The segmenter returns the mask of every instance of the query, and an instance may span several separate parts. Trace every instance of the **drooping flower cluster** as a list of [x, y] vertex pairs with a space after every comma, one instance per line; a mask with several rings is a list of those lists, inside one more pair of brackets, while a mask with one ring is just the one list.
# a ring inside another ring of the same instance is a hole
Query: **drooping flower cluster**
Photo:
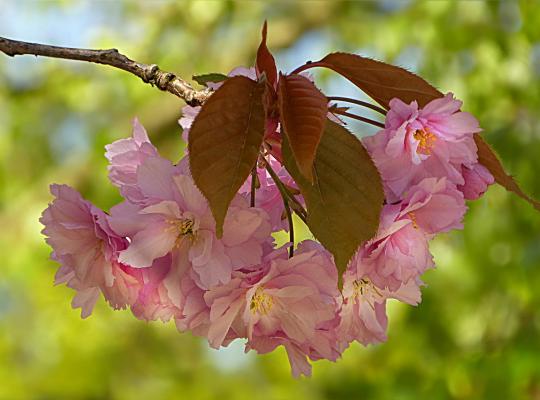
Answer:
[[[289, 228], [280, 191], [264, 166], [268, 162], [284, 185], [294, 192], [296, 185], [280, 162], [280, 125], [269, 120], [265, 134], [266, 153], [257, 168], [255, 207], [250, 206], [251, 180], [246, 181], [233, 200], [225, 219], [222, 237], [218, 238], [211, 210], [191, 178], [187, 156], [176, 165], [161, 157], [138, 120], [134, 121], [132, 137], [106, 146], [110, 181], [119, 188], [124, 200], [106, 213], [85, 200], [73, 189], [64, 185], [53, 185], [50, 190], [55, 198], [41, 217], [48, 243], [53, 249], [52, 258], [61, 264], [54, 282], [65, 284], [77, 292], [71, 305], [82, 308], [82, 317], [89, 317], [100, 293], [115, 310], [129, 308], [138, 319], [146, 320], [175, 321], [177, 329], [206, 337], [211, 347], [227, 346], [234, 339], [245, 339], [247, 350], [267, 353], [279, 346], [285, 347], [294, 376], [311, 374], [310, 360], [327, 359], [335, 361], [351, 342], [357, 341], [365, 345], [386, 340], [386, 301], [393, 298], [414, 305], [420, 302], [421, 273], [434, 266], [427, 244], [434, 235], [461, 227], [466, 199], [479, 198], [493, 181], [489, 172], [477, 162], [477, 151], [472, 135], [480, 129], [471, 115], [460, 111], [461, 103], [448, 95], [419, 108], [415, 102], [408, 105], [396, 99], [392, 101], [384, 129], [363, 141], [381, 173], [385, 188], [386, 198], [377, 235], [360, 248], [343, 275], [343, 291], [338, 290], [338, 274], [331, 254], [315, 241], [308, 240], [299, 244], [291, 258], [288, 253], [289, 244], [276, 249], [272, 233]], [[186, 136], [200, 108], [186, 106], [180, 122]], [[255, 77], [254, 69], [236, 69], [231, 74]]]
[[347, 340], [355, 340], [367, 344], [385, 340], [387, 323], [385, 307], [387, 299], [392, 298], [414, 305], [420, 303], [420, 277], [424, 271], [434, 266], [428, 243], [436, 234], [462, 228], [462, 220], [466, 210], [465, 199], [478, 199], [494, 181], [490, 173], [477, 162], [477, 148], [472, 134], [480, 131], [477, 120], [468, 113], [460, 111], [462, 103], [454, 98], [451, 93], [442, 98], [434, 100], [421, 109], [415, 101], [407, 105], [398, 99], [393, 99], [386, 117], [385, 128], [374, 135], [363, 140], [382, 177], [386, 198], [377, 235], [358, 250], [357, 254], [349, 265], [344, 277], [343, 305], [341, 315], [340, 335]]

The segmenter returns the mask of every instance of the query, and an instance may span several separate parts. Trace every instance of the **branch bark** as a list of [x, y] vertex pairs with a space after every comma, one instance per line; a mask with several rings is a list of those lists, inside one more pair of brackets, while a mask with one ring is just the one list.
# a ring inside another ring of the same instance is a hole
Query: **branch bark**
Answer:
[[194, 89], [190, 84], [175, 74], [161, 70], [156, 64], [146, 64], [135, 61], [122, 54], [116, 49], [95, 50], [54, 46], [42, 44], [19, 41], [0, 37], [0, 51], [11, 57], [19, 55], [30, 55], [83, 61], [107, 65], [126, 71], [140, 78], [146, 83], [173, 94], [182, 99], [188, 104], [192, 106], [201, 105], [208, 99], [212, 92], [209, 89], [199, 90]]

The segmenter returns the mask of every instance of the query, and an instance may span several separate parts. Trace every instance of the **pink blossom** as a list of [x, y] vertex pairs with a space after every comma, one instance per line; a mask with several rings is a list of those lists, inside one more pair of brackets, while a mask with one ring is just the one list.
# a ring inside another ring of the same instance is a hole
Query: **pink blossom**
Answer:
[[466, 208], [462, 193], [445, 178], [426, 178], [416, 185], [409, 188], [402, 202], [394, 204], [388, 204], [383, 207], [378, 234], [358, 253], [369, 277], [378, 287], [385, 288], [395, 291], [403, 284], [418, 277], [427, 269], [433, 267], [432, 257], [429, 251], [428, 241], [434, 234], [462, 228], [462, 221]]
[[145, 129], [139, 122], [136, 117], [133, 121], [133, 129], [132, 138], [118, 140], [109, 145], [105, 146], [106, 150], [105, 156], [110, 162], [108, 167], [109, 173], [109, 178], [113, 184], [120, 188], [122, 195], [126, 198], [134, 202], [141, 201], [141, 195], [137, 183], [137, 169], [147, 158], [159, 156], [157, 150], [150, 142]]
[[274, 260], [267, 274], [246, 292], [246, 302], [250, 306], [244, 308], [243, 318], [247, 327], [248, 339], [257, 336], [266, 336], [281, 332], [289, 338], [299, 343], [313, 342], [316, 328], [328, 321], [333, 320], [337, 306], [336, 299], [339, 295], [337, 288], [337, 277], [336, 270], [329, 256], [321, 249], [305, 251], [300, 247], [292, 258], [286, 260], [280, 259]]
[[108, 167], [109, 171], [109, 177], [113, 184], [119, 187], [122, 194], [130, 203], [142, 206], [146, 206], [171, 197], [173, 192], [173, 186], [172, 175], [184, 172], [186, 168], [186, 161], [181, 161], [176, 167], [168, 160], [161, 157], [155, 147], [151, 144], [144, 128], [138, 121], [134, 119], [133, 137], [129, 139], [122, 139], [106, 146], [106, 156], [110, 163]]
[[182, 309], [181, 305], [174, 302], [167, 286], [168, 280], [177, 276], [172, 269], [176, 267], [172, 262], [172, 258], [171, 254], [167, 254], [166, 256], [156, 259], [150, 268], [138, 269], [134, 269], [141, 273], [143, 284], [139, 291], [137, 299], [131, 307], [132, 312], [137, 318], [148, 321], [159, 320], [166, 322], [173, 318], [179, 318], [182, 314]]
[[246, 351], [254, 350], [259, 354], [266, 354], [271, 352], [281, 345], [285, 348], [293, 377], [298, 378], [302, 375], [310, 377], [312, 374], [312, 367], [309, 361], [309, 353], [297, 343], [282, 336], [277, 336], [273, 337], [256, 337], [246, 344]]
[[107, 221], [105, 213], [94, 206], [73, 189], [65, 185], [51, 185], [51, 192], [56, 198], [43, 213], [40, 221], [45, 227], [42, 232], [47, 236], [46, 241], [54, 250], [52, 258], [62, 264], [55, 278], [55, 284], [64, 283], [78, 292], [72, 303], [74, 307], [81, 307], [83, 318], [89, 316], [101, 291], [114, 309], [123, 308], [134, 303], [141, 285], [141, 277], [139, 272], [118, 262], [118, 254], [128, 246], [127, 240], [112, 231]]
[[364, 263], [362, 257], [356, 257], [344, 275], [343, 304], [340, 313], [341, 320], [338, 330], [339, 338], [345, 345], [355, 340], [365, 345], [386, 341], [387, 320], [386, 309], [386, 303], [388, 299], [393, 298], [416, 306], [421, 300], [420, 286], [421, 282], [418, 278], [410, 280], [393, 291], [376, 286], [366, 272], [370, 269]]
[[389, 201], [399, 200], [407, 187], [427, 177], [446, 177], [451, 182], [459, 185], [465, 183], [461, 174], [461, 166], [475, 163], [477, 159], [477, 149], [473, 139], [473, 134], [480, 131], [477, 120], [470, 114], [459, 110], [462, 104], [449, 93], [445, 97], [433, 100], [422, 109], [418, 109], [418, 104], [414, 101], [408, 105], [397, 99], [392, 99], [385, 123], [385, 129], [380, 131], [376, 135], [363, 139], [383, 178]]
[[188, 140], [189, 132], [195, 118], [201, 110], [201, 106], [191, 106], [187, 105], [182, 108], [182, 117], [177, 121], [182, 128], [182, 138], [187, 144]]
[[482, 165], [478, 163], [471, 165], [471, 167], [463, 166], [462, 172], [465, 183], [457, 187], [459, 189], [467, 200], [475, 200], [481, 197], [487, 190], [489, 186], [495, 182], [494, 178], [488, 170]]
[[265, 346], [261, 345], [261, 339], [259, 339], [253, 343], [256, 350], [260, 355], [274, 350], [279, 344], [283, 345], [286, 351], [291, 368], [291, 372], [294, 377], [298, 378], [302, 375], [307, 376], [311, 376], [312, 372], [312, 367], [308, 360], [308, 356], [304, 350], [296, 343], [280, 338], [276, 338]]
[[[337, 332], [334, 326], [330, 330], [326, 329], [317, 329], [313, 341], [301, 344], [281, 334], [270, 336], [265, 336], [253, 337], [246, 345], [246, 352], [250, 350], [254, 350], [259, 354], [265, 354], [273, 351], [281, 345], [286, 351], [291, 370], [293, 377], [297, 378], [302, 375], [311, 376], [312, 372], [312, 368], [309, 361], [316, 361], [324, 358], [335, 362], [341, 355], [343, 349], [338, 342], [337, 337]], [[340, 318], [336, 317], [333, 321], [338, 322]]]
[[453, 229], [462, 229], [463, 225], [462, 221], [467, 208], [465, 204], [463, 194], [452, 184], [445, 178], [426, 178], [408, 189], [401, 204], [400, 218], [407, 217], [413, 222], [413, 226], [420, 229], [425, 233], [429, 235], [433, 235], [437, 233], [447, 232]]
[[[115, 231], [132, 239], [128, 248], [120, 253], [119, 260], [136, 268], [149, 267], [154, 260], [172, 252], [173, 256], [177, 253], [187, 252], [189, 262], [199, 278], [198, 284], [205, 289], [219, 283], [227, 283], [231, 277], [232, 270], [260, 263], [262, 255], [264, 242], [270, 240], [270, 226], [267, 215], [263, 210], [256, 208], [249, 208], [244, 199], [238, 197], [230, 207], [224, 225], [224, 233], [222, 239], [217, 239], [215, 232], [215, 222], [206, 201], [189, 176], [175, 174], [172, 178], [173, 187], [153, 188], [152, 182], [148, 180], [148, 189], [160, 194], [160, 197], [166, 199], [141, 209], [128, 205], [111, 210], [110, 224]], [[165, 183], [169, 177], [160, 177]]]
[[384, 206], [381, 215], [381, 220], [378, 234], [366, 244], [359, 254], [366, 266], [366, 272], [377, 287], [386, 288], [395, 291], [404, 283], [416, 278], [429, 268], [433, 267], [432, 257], [429, 251], [427, 236], [414, 222], [410, 215], [402, 214], [400, 204]]
[[323, 357], [335, 359], [339, 355], [335, 331], [338, 306], [337, 276], [335, 267], [329, 255], [317, 244], [307, 243], [300, 246], [295, 255], [291, 259], [277, 258], [269, 259], [269, 265], [250, 274], [236, 277], [226, 285], [212, 288], [205, 295], [205, 299], [210, 308], [210, 327], [208, 333], [209, 344], [214, 347], [218, 347], [232, 337], [248, 337], [247, 349], [254, 349], [259, 352], [267, 352], [279, 345], [284, 345], [290, 357], [294, 373], [307, 373], [307, 367], [301, 360], [309, 356], [315, 359]]

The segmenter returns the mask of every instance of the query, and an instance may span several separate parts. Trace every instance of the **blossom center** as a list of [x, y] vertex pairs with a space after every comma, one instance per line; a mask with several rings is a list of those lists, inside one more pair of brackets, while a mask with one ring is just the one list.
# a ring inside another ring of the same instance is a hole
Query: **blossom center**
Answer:
[[353, 281], [353, 298], [355, 303], [358, 303], [361, 299], [368, 301], [368, 304], [373, 308], [374, 299], [377, 297], [383, 298], [382, 293], [374, 286], [369, 278], [364, 277], [363, 279]]
[[268, 314], [271, 309], [272, 309], [274, 302], [272, 297], [265, 293], [262, 287], [258, 287], [255, 292], [251, 300], [250, 309], [254, 315], [257, 313], [264, 315]]
[[430, 155], [433, 146], [436, 140], [437, 139], [435, 135], [425, 128], [423, 129], [417, 129], [413, 134], [414, 139], [418, 141], [417, 153], [425, 154], [426, 155]]
[[168, 229], [174, 230], [173, 231], [177, 232], [177, 239], [175, 245], [176, 247], [180, 247], [183, 238], [188, 237], [193, 240], [195, 237], [195, 220], [188, 218], [181, 218], [177, 219], [169, 220], [168, 223], [172, 226]]
[[194, 221], [190, 219], [181, 219], [177, 221], [177, 227], [180, 235], [192, 235], [194, 232]]

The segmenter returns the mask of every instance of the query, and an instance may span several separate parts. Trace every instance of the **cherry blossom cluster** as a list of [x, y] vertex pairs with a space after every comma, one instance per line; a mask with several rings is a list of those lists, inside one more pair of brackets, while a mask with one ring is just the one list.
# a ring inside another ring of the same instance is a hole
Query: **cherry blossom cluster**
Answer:
[[374, 135], [364, 138], [363, 142], [381, 174], [385, 191], [385, 203], [382, 210], [378, 232], [375, 237], [360, 248], [344, 275], [343, 303], [341, 312], [342, 324], [342, 338], [348, 341], [356, 340], [365, 345], [386, 340], [387, 320], [385, 307], [387, 299], [392, 298], [414, 305], [421, 301], [420, 287], [422, 283], [420, 276], [427, 270], [434, 267], [433, 258], [429, 251], [429, 242], [436, 234], [463, 228], [462, 221], [467, 208], [464, 200], [475, 200], [482, 196], [494, 179], [487, 169], [478, 163], [477, 150], [473, 134], [481, 131], [477, 121], [471, 114], [460, 111], [462, 102], [448, 94], [444, 97], [432, 101], [420, 110], [416, 102], [406, 104], [397, 98], [392, 100], [385, 121], [385, 128]]
[[[64, 185], [52, 185], [51, 191], [55, 199], [43, 213], [41, 220], [48, 243], [53, 249], [52, 258], [61, 265], [54, 280], [77, 291], [71, 305], [81, 309], [83, 319], [90, 315], [101, 294], [113, 309], [131, 309], [134, 316], [142, 320], [174, 321], [179, 331], [188, 331], [206, 338], [212, 348], [226, 346], [235, 339], [244, 339], [247, 352], [269, 353], [279, 346], [285, 347], [294, 376], [311, 374], [310, 360], [326, 359], [335, 361], [354, 340], [366, 345], [386, 340], [387, 322], [386, 299], [395, 299], [414, 305], [420, 302], [421, 274], [434, 266], [428, 243], [437, 234], [462, 227], [466, 199], [477, 199], [494, 179], [478, 161], [473, 134], [480, 131], [477, 121], [470, 114], [460, 111], [461, 103], [450, 94], [420, 108], [414, 102], [408, 105], [395, 98], [387, 114], [384, 129], [363, 141], [383, 178], [386, 198], [377, 235], [360, 248], [343, 275], [343, 291], [338, 290], [338, 273], [330, 253], [315, 241], [307, 240], [298, 244], [292, 257], [287, 253], [293, 242], [277, 248], [272, 234], [289, 228], [280, 191], [262, 164], [258, 166], [255, 206], [250, 206], [251, 183], [246, 182], [234, 199], [225, 219], [222, 237], [218, 239], [211, 210], [190, 176], [188, 154], [176, 165], [159, 155], [141, 124], [135, 119], [131, 138], [119, 140], [105, 147], [110, 181], [119, 188], [124, 200], [106, 213], [84, 199], [74, 189]], [[265, 158], [284, 184], [295, 187], [277, 154]], [[180, 121], [185, 139], [199, 108], [186, 106]], [[231, 73], [255, 77], [253, 69], [238, 69]], [[265, 139], [280, 141], [279, 125]]]

